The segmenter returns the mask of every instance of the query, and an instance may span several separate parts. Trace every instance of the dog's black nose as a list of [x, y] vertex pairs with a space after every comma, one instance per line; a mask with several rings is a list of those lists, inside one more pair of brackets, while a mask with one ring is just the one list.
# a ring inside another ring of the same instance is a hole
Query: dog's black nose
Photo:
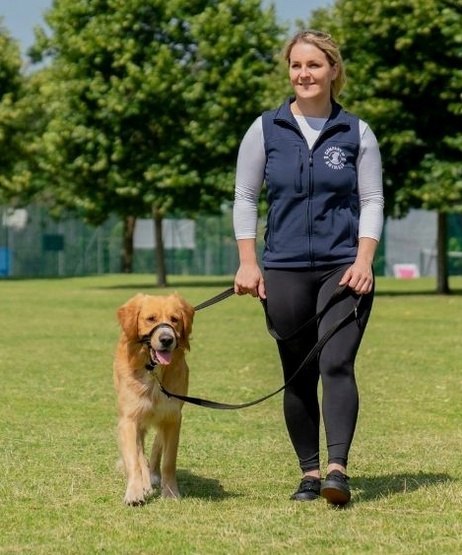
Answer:
[[174, 340], [174, 339], [170, 334], [164, 333], [166, 334], [161, 334], [159, 338], [160, 342], [161, 343], [163, 347], [170, 347], [172, 344]]

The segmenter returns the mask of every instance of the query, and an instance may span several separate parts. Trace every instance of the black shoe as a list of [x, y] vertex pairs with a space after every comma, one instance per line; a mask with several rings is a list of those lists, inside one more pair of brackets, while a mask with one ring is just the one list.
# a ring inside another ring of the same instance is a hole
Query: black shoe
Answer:
[[338, 470], [332, 470], [322, 482], [320, 489], [320, 495], [326, 499], [330, 504], [340, 506], [346, 505], [351, 500], [351, 492], [348, 483], [349, 477]]
[[307, 476], [302, 479], [299, 486], [298, 490], [290, 497], [291, 500], [304, 501], [309, 501], [314, 500], [319, 498], [321, 485], [321, 480], [315, 477]]

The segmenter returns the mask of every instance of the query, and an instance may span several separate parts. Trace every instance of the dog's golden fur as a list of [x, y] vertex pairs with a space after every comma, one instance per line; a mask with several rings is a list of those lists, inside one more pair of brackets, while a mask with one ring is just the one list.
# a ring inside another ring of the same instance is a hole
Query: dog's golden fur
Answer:
[[[122, 329], [114, 360], [114, 383], [118, 398], [118, 409], [119, 415], [118, 432], [119, 446], [127, 478], [127, 486], [124, 500], [127, 505], [142, 505], [152, 493], [152, 487], [160, 485], [162, 497], [179, 498], [176, 476], [176, 464], [180, 430], [182, 402], [168, 397], [160, 391], [159, 382], [169, 391], [183, 395], [187, 395], [189, 370], [185, 358], [185, 351], [189, 349], [189, 341], [195, 309], [178, 295], [156, 296], [137, 294], [118, 309], [117, 316]], [[157, 430], [152, 447], [149, 463], [144, 455], [144, 441], [147, 430], [153, 425]], [[150, 371], [145, 367], [154, 361], [155, 367]]]

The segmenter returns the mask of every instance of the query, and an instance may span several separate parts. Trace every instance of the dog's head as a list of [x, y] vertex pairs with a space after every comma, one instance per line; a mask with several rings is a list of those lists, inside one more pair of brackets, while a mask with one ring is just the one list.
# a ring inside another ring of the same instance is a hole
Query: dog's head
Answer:
[[176, 293], [168, 296], [154, 296], [142, 294], [137, 294], [120, 307], [117, 312], [118, 320], [127, 339], [131, 342], [143, 343], [147, 346], [152, 362], [165, 365], [170, 364], [174, 349], [189, 350], [189, 337], [191, 333], [194, 314], [194, 308]]

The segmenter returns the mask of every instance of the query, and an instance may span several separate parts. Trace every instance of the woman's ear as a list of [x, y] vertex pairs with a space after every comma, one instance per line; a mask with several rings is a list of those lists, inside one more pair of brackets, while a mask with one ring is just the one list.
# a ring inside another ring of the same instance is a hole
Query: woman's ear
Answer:
[[332, 80], [334, 80], [338, 77], [339, 69], [338, 64], [336, 63], [331, 66], [332, 72]]

